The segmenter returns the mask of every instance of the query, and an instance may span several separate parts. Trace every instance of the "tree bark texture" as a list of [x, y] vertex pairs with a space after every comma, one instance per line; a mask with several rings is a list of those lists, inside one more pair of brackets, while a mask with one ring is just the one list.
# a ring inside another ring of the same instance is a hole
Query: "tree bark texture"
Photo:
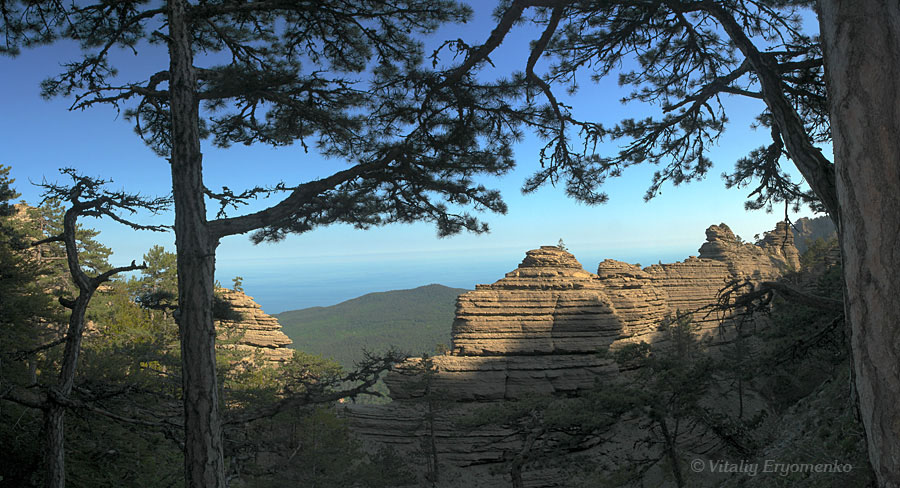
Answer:
[[678, 488], [682, 488], [685, 486], [681, 470], [679, 457], [676, 448], [677, 434], [669, 430], [666, 418], [658, 419], [658, 421], [664, 440], [664, 447], [665, 455], [671, 464], [671, 468]]
[[900, 281], [896, 278], [900, 267], [900, 83], [900, 4], [895, 0], [819, 0], [820, 25], [823, 41], [834, 144], [838, 196], [841, 209], [841, 243], [846, 286], [845, 313], [851, 327], [851, 345], [860, 412], [867, 436], [869, 458], [881, 488], [900, 488], [900, 325]]
[[50, 404], [43, 412], [43, 420], [42, 433], [44, 444], [43, 460], [45, 468], [45, 485], [49, 488], [63, 488], [65, 484], [64, 421], [65, 407], [58, 404]]
[[170, 159], [175, 210], [175, 226], [179, 299], [177, 320], [181, 337], [185, 423], [185, 474], [187, 488], [225, 488], [225, 481], [222, 432], [215, 364], [215, 329], [212, 314], [216, 238], [211, 238], [206, 217], [199, 129], [199, 101], [197, 95], [197, 74], [193, 66], [192, 37], [184, 0], [168, 0], [169, 21], [171, 139], [172, 150]]
[[54, 394], [64, 398], [68, 396], [72, 391], [83, 335], [86, 309], [93, 291], [92, 289], [85, 292], [84, 289], [76, 301], [70, 317], [63, 358], [58, 383], [54, 390], [49, 392], [43, 414], [43, 454], [46, 480], [44, 485], [50, 488], [64, 488], [66, 483], [65, 468], [65, 436], [64, 425], [65, 407], [55, 398]]

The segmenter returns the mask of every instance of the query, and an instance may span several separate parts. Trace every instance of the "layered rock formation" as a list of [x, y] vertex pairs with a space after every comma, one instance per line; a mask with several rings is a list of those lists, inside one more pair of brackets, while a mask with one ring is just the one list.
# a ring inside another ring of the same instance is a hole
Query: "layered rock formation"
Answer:
[[452, 334], [453, 354], [459, 356], [498, 356], [564, 353], [582, 351], [586, 348], [596, 349], [604, 342], [603, 337], [616, 336], [621, 327], [613, 312], [612, 303], [598, 287], [593, 275], [585, 271], [572, 255], [551, 245], [528, 252], [519, 268], [507, 274], [505, 278], [491, 285], [478, 285], [474, 291], [460, 295]]
[[[644, 269], [665, 296], [667, 313], [686, 312], [696, 312], [716, 302], [718, 293], [727, 282], [737, 279], [749, 279], [755, 281], [771, 280], [800, 267], [799, 254], [794, 246], [793, 236], [786, 222], [779, 222], [774, 230], [766, 233], [757, 245], [741, 242], [726, 224], [713, 225], [706, 229], [706, 242], [701, 245], [698, 257], [692, 256], [680, 263], [652, 265]], [[717, 325], [718, 317], [714, 314], [694, 313], [694, 321], [706, 330]]]
[[[516, 398], [526, 393], [571, 391], [591, 386], [597, 378], [617, 373], [610, 361], [597, 358], [598, 351], [635, 341], [653, 342], [660, 321], [679, 312], [697, 312], [714, 303], [720, 289], [733, 279], [770, 280], [800, 265], [787, 224], [780, 224], [757, 245], [741, 243], [726, 224], [712, 225], [706, 230], [707, 240], [699, 249], [700, 257], [691, 257], [680, 263], [655, 265], [645, 268], [613, 260], [605, 260], [598, 265], [597, 274], [586, 272], [572, 254], [554, 245], [528, 251], [520, 266], [492, 285], [476, 285], [475, 290], [460, 295], [453, 325], [451, 354], [432, 358], [437, 389], [458, 400], [488, 400]], [[409, 379], [419, 374], [421, 362], [413, 358], [385, 379], [395, 399], [413, 398], [422, 394]], [[695, 313], [695, 321], [707, 330], [718, 325], [716, 314]]]
[[781, 223], [756, 245], [741, 242], [725, 224], [709, 226], [698, 256], [679, 263], [653, 265], [647, 268], [607, 259], [598, 265], [596, 274], [585, 271], [575, 257], [555, 245], [528, 251], [520, 266], [498, 281], [460, 295], [452, 328], [452, 352], [426, 360], [413, 358], [384, 378], [396, 402], [386, 407], [355, 407], [351, 416], [355, 430], [368, 440], [415, 450], [424, 426], [409, 419], [424, 417], [421, 399], [428, 392], [453, 405], [441, 416], [431, 415], [432, 432], [439, 432], [438, 450], [449, 465], [462, 466], [493, 462], [501, 458], [504, 448], [496, 443], [505, 438], [501, 428], [461, 434], [442, 418], [459, 417], [472, 409], [473, 402], [510, 400], [537, 393], [563, 393], [589, 387], [619, 375], [619, 367], [596, 352], [639, 341], [657, 342], [661, 321], [680, 312], [693, 312], [702, 333], [718, 325], [716, 314], [702, 314], [704, 308], [716, 302], [718, 291], [735, 279], [770, 280], [800, 265], [787, 224]]
[[246, 359], [251, 361], [257, 359], [270, 364], [279, 364], [290, 359], [294, 351], [288, 347], [293, 343], [281, 330], [281, 326], [276, 319], [263, 312], [260, 306], [249, 296], [240, 291], [220, 288], [215, 292], [236, 314], [237, 320], [222, 320], [216, 321], [218, 347], [237, 349]]
[[707, 242], [702, 245], [699, 251], [699, 257], [723, 262], [727, 265], [731, 274], [735, 277], [744, 277], [760, 279], [768, 279], [782, 275], [786, 270], [799, 268], [799, 254], [794, 244], [793, 235], [786, 222], [779, 222], [774, 230], [766, 232], [762, 240], [756, 245], [741, 242], [725, 224], [711, 226], [706, 230]]
[[[546, 246], [527, 252], [521, 266], [493, 285], [477, 285], [476, 290], [460, 295], [452, 331], [452, 353], [431, 359], [436, 372], [434, 388], [459, 400], [490, 400], [514, 398], [530, 392], [554, 393], [591, 386], [596, 377], [616, 372], [610, 361], [597, 359], [595, 351], [608, 346], [626, 332], [623, 323], [607, 290], [594, 274], [586, 272], [572, 254], [553, 246]], [[423, 389], [408, 378], [415, 378], [421, 369], [421, 362], [413, 359], [385, 379], [393, 398], [412, 398], [422, 395]]]
[[805, 252], [810, 243], [818, 239], [828, 240], [837, 237], [836, 227], [830, 218], [826, 216], [822, 216], [812, 219], [806, 217], [798, 219], [793, 223], [792, 231], [797, 249], [801, 253]]

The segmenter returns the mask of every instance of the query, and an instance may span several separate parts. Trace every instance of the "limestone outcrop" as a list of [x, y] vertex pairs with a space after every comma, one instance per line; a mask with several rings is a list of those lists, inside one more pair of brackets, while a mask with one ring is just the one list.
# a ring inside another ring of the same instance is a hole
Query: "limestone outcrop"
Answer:
[[292, 358], [293, 350], [288, 347], [293, 343], [281, 330], [281, 326], [275, 318], [265, 313], [257, 303], [249, 296], [240, 291], [220, 288], [215, 292], [235, 312], [237, 320], [222, 320], [216, 321], [217, 336], [217, 343], [220, 347], [237, 349], [248, 361], [257, 358], [268, 364], [279, 364]]
[[792, 231], [796, 247], [801, 254], [807, 249], [809, 245], [817, 239], [822, 239], [827, 241], [837, 236], [836, 227], [828, 216], [823, 216], [811, 219], [804, 217], [793, 222]]
[[[787, 224], [781, 223], [756, 245], [741, 242], [726, 224], [709, 226], [698, 256], [679, 263], [654, 265], [643, 269], [635, 265], [608, 259], [598, 265], [596, 274], [586, 271], [573, 255], [557, 246], [546, 246], [528, 251], [520, 265], [493, 284], [476, 286], [475, 290], [460, 295], [452, 328], [451, 354], [432, 358], [436, 388], [452, 398], [465, 401], [511, 399], [526, 393], [571, 391], [591, 386], [597, 378], [617, 373], [609, 361], [598, 358], [596, 353], [628, 342], [641, 341], [653, 342], [661, 321], [680, 312], [695, 312], [715, 302], [719, 290], [732, 279], [745, 278], [768, 281], [800, 265]], [[422, 390], [410, 385], [423, 368], [420, 361], [413, 358], [385, 379], [395, 399], [416, 398]], [[718, 324], [716, 314], [697, 313], [694, 320], [707, 332]]]
[[[644, 270], [665, 297], [667, 313], [673, 314], [677, 311], [694, 312], [716, 302], [717, 294], [727, 282], [736, 279], [748, 279], [756, 281], [772, 280], [792, 270], [800, 269], [799, 254], [794, 246], [793, 236], [786, 222], [779, 222], [774, 230], [767, 232], [757, 245], [742, 242], [726, 224], [713, 225], [706, 229], [706, 240], [698, 250], [699, 256], [692, 256], [682, 262], [649, 266]], [[706, 330], [717, 325], [717, 316], [703, 313], [694, 313], [694, 321]]]
[[799, 259], [800, 253], [795, 244], [794, 235], [788, 222], [778, 222], [775, 229], [772, 231], [766, 232], [759, 246], [765, 251], [776, 256], [781, 255], [788, 266], [795, 269], [799, 267], [800, 263]]
[[587, 272], [571, 254], [554, 246], [546, 246], [528, 252], [519, 267], [494, 284], [477, 286], [476, 290], [460, 295], [452, 331], [453, 356], [494, 356], [559, 354], [592, 352], [608, 344], [620, 334], [622, 326], [612, 301], [595, 275]]
[[[698, 256], [676, 263], [643, 267], [608, 259], [598, 264], [596, 273], [587, 272], [572, 254], [557, 246], [545, 246], [527, 252], [520, 265], [500, 280], [460, 295], [452, 328], [452, 344], [450, 353], [426, 359], [412, 358], [387, 375], [385, 381], [395, 401], [388, 407], [359, 407], [351, 412], [351, 424], [366, 440], [417, 450], [420, 427], [397, 430], [398, 421], [410, 427], [409, 418], [420, 416], [425, 392], [437, 393], [444, 403], [455, 404], [442, 414], [450, 418], [465, 414], [476, 402], [512, 400], [532, 394], [567, 393], [619, 376], [618, 365], [596, 353], [632, 342], [664, 340], [659, 329], [661, 321], [680, 312], [696, 312], [715, 302], [719, 290], [734, 279], [771, 280], [799, 266], [799, 258], [788, 225], [781, 223], [757, 244], [742, 243], [725, 224], [709, 226]], [[490, 443], [504, 436], [499, 430], [462, 434], [452, 431], [452, 425], [431, 415], [440, 433], [437, 448], [451, 465], [464, 466], [494, 462], [502, 457], [502, 448]], [[703, 335], [718, 325], [716, 314], [695, 313], [694, 319]]]
[[702, 245], [699, 251], [699, 258], [715, 260], [725, 263], [734, 277], [744, 277], [756, 279], [770, 279], [781, 275], [790, 269], [799, 269], [799, 255], [794, 244], [793, 235], [786, 222], [779, 222], [774, 230], [766, 232], [762, 240], [756, 245], [742, 242], [736, 237], [728, 226], [724, 224], [710, 226], [706, 231], [707, 242]]

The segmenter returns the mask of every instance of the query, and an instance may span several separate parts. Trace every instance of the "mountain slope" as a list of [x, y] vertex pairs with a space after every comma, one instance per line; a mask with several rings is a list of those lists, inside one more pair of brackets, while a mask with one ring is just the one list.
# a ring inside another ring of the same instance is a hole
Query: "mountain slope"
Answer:
[[379, 353], [392, 345], [409, 354], [432, 353], [437, 343], [449, 345], [451, 327], [454, 316], [457, 295], [468, 290], [432, 284], [414, 289], [372, 293], [328, 307], [315, 307], [284, 312], [274, 315], [281, 324], [283, 332], [291, 338], [294, 348], [335, 359], [348, 368], [363, 357], [363, 349]]

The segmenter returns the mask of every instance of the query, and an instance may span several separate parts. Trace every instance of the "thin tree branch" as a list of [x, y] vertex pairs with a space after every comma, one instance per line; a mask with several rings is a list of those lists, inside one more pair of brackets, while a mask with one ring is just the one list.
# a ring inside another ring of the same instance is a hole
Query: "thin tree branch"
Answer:
[[776, 291], [787, 300], [807, 306], [832, 312], [843, 313], [844, 309], [844, 304], [842, 300], [838, 300], [811, 294], [798, 289], [786, 283], [777, 281], [768, 281], [760, 283], [764, 290], [767, 288]]

